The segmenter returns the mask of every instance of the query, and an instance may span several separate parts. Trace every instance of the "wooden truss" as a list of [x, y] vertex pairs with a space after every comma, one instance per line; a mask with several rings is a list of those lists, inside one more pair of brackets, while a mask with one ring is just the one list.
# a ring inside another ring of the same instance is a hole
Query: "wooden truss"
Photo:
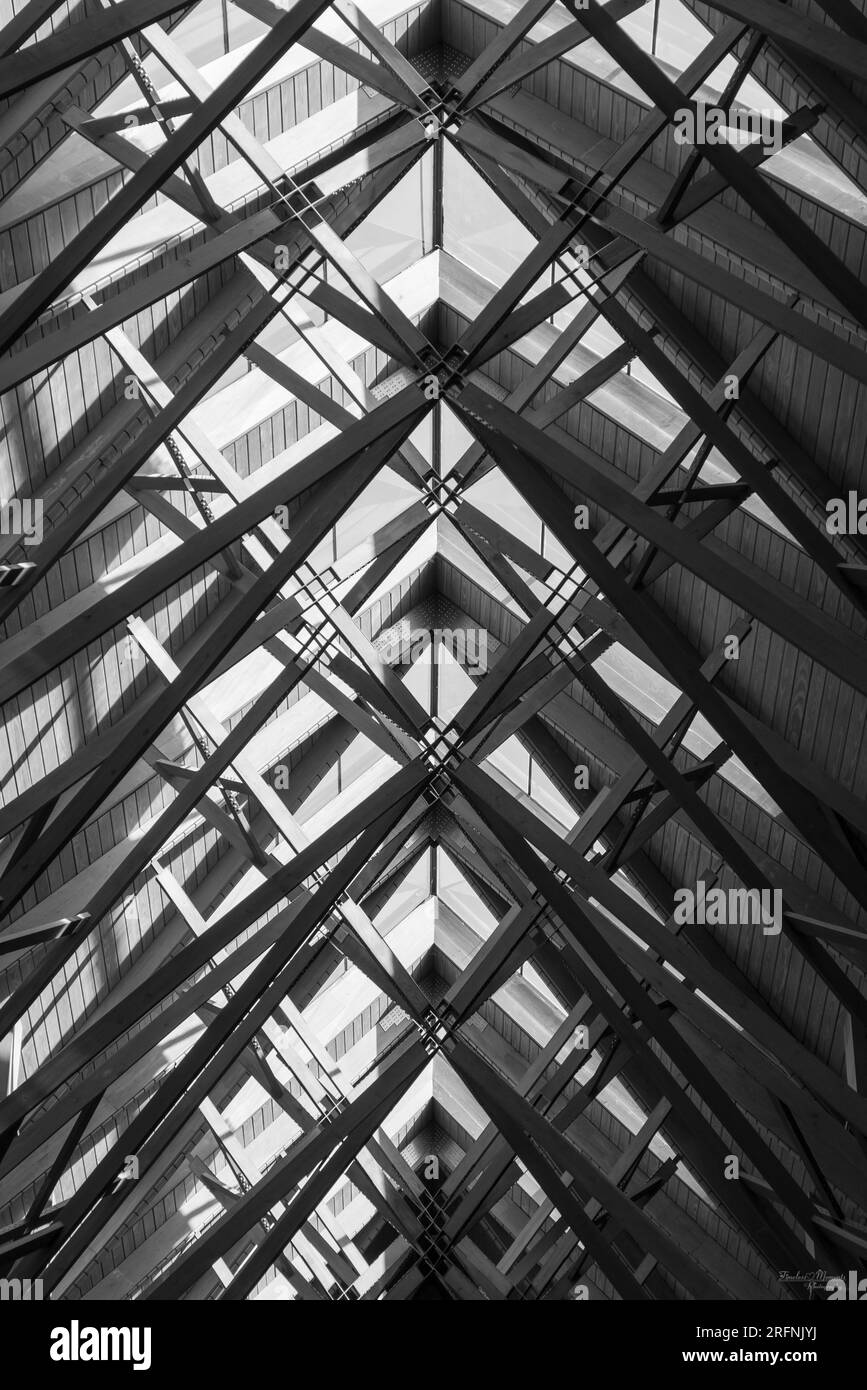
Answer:
[[[91, 396], [39, 490], [45, 532], [34, 548], [2, 535], [0, 702], [10, 723], [27, 710], [33, 739], [81, 673], [123, 649], [128, 670], [121, 703], [31, 776], [9, 769], [0, 816], [0, 1058], [23, 1058], [0, 1082], [0, 1276], [41, 1278], [53, 1298], [99, 1286], [112, 1297], [366, 1299], [621, 1299], [810, 1298], [798, 1271], [867, 1269], [867, 813], [857, 785], [768, 718], [767, 690], [816, 672], [862, 725], [867, 704], [866, 563], [861, 537], [828, 534], [826, 507], [843, 486], [770, 405], [764, 366], [783, 345], [824, 369], [862, 407], [867, 295], [856, 250], [822, 234], [771, 170], [762, 144], [696, 147], [672, 174], [672, 125], [726, 62], [725, 107], [752, 74], [781, 73], [797, 100], [777, 131], [782, 150], [808, 133], [857, 183], [867, 155], [867, 19], [850, 0], [702, 5], [707, 45], [678, 76], [632, 36], [642, 0], [515, 3], [456, 75], [433, 43], [342, 0], [238, 0], [267, 32], [212, 86], [173, 35], [188, 13], [160, 0], [120, 0], [54, 31], [58, 0], [25, 0], [0, 32], [0, 166], [8, 199], [27, 184], [23, 141], [41, 158], [71, 140], [117, 170], [111, 192], [32, 273], [11, 275], [0, 297], [0, 385], [7, 435], [27, 399], [38, 421], [66, 364], [108, 352], [114, 386]], [[353, 233], [419, 165], [432, 170], [434, 248], [442, 257], [445, 154], [465, 162], [531, 235], [531, 250], [473, 314], [411, 312], [354, 249]], [[589, 43], [646, 97], [624, 136], [583, 145], [573, 118], [548, 131], [522, 116], [534, 81]], [[356, 129], [337, 128], [323, 95], [320, 136], [294, 164], [276, 157], [243, 104], [273, 83], [301, 44], [334, 94], [363, 86], [374, 115]], [[242, 366], [308, 420], [281, 464], [248, 476], [203, 426], [209, 400]], [[484, 631], [490, 660], [455, 714], [441, 716], [435, 634], [424, 698], [413, 666], [379, 639], [415, 605], [408, 576], [420, 574], [451, 632]], [[650, 374], [684, 422], [665, 446], [626, 453], [600, 444], [589, 399], [635, 368]], [[142, 563], [84, 589], [53, 622], [52, 581], [124, 504], [152, 525]], [[780, 932], [680, 922], [675, 893], [699, 880], [780, 896]], [[404, 490], [401, 509], [349, 545], [337, 539], [358, 498], [386, 475]], [[680, 282], [697, 282], [739, 329], [726, 357], [677, 302]], [[184, 212], [189, 230], [136, 256], [121, 234], [153, 206]], [[85, 1000], [76, 979], [132, 915], [138, 949]], [[800, 566], [783, 577], [736, 539], [757, 507]], [[288, 784], [276, 784], [270, 730], [309, 697], [320, 714], [294, 741]], [[199, 155], [218, 136], [245, 177], [243, 198], [224, 206]], [[616, 674], [615, 650], [673, 693], [655, 721]], [[510, 744], [543, 773], [562, 810], [509, 779], [498, 756]], [[415, 938], [396, 907], [424, 865], [432, 938]], [[151, 352], [139, 322], [197, 294], [197, 312]], [[518, 499], [526, 528], [496, 521], [472, 489], [493, 476]], [[148, 809], [102, 853], [96, 825], [146, 786]], [[343, 749], [356, 739], [377, 771], [349, 799], [339, 794]], [[208, 1220], [152, 1215], [166, 1190], [200, 1193]], [[266, 674], [227, 714], [215, 692], [254, 659]], [[350, 1044], [325, 1027], [327, 997], [352, 1024], [352, 990], [370, 1004]], [[446, 904], [437, 875], [449, 863], [488, 926]], [[139, 93], [132, 117], [97, 112], [105, 93], [131, 74]], [[301, 814], [309, 787], [335, 786], [333, 814]], [[737, 815], [731, 774], [736, 764], [762, 811]], [[268, 336], [278, 325], [317, 368], [306, 373]], [[470, 443], [445, 466], [444, 412]], [[587, 363], [586, 336], [602, 328], [618, 345]], [[749, 265], [759, 240], [774, 249], [776, 278]], [[180, 638], [161, 615], [178, 595], [185, 615]], [[174, 96], [161, 98], [147, 62], [170, 74]], [[58, 912], [66, 880], [81, 878], [83, 896]], [[716, 616], [692, 621], [683, 587]], [[758, 654], [741, 680], [731, 647]]]

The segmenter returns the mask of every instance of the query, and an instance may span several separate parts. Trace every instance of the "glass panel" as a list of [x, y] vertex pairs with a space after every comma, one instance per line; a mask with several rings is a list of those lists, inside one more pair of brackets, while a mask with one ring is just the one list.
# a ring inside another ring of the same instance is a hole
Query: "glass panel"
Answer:
[[[383, 284], [422, 257], [430, 248], [430, 218], [432, 183], [432, 162], [427, 156], [408, 172], [347, 240], [347, 244], [369, 272]], [[341, 281], [340, 288], [345, 289], [345, 282]]]
[[501, 286], [535, 246], [535, 240], [462, 156], [447, 141], [444, 146], [443, 177], [443, 248], [476, 271], [494, 286]]

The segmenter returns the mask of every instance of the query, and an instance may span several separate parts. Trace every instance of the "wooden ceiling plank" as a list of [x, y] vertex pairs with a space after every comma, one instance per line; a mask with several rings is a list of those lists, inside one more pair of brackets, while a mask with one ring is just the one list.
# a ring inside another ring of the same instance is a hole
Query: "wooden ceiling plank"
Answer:
[[[802, 220], [794, 218], [784, 198], [728, 145], [707, 144], [704, 148], [705, 157], [728, 181], [732, 188], [744, 198], [753, 210], [858, 323], [867, 328], [867, 292], [855, 275], [830, 251], [828, 247]], [[580, 11], [582, 21], [601, 45], [656, 105], [665, 122], [675, 119], [677, 111], [690, 108], [695, 115], [695, 106], [650, 57], [601, 9], [596, 0], [588, 0], [588, 8]], [[846, 70], [851, 68], [854, 41], [847, 37], [838, 45], [846, 51]], [[751, 0], [748, 24], [760, 24]], [[763, 10], [779, 10], [768, 0], [756, 0]], [[568, 10], [578, 12], [573, 0], [562, 0]], [[735, 1], [729, 8], [740, 13], [746, 8]], [[783, 17], [786, 24], [797, 16], [790, 12]], [[826, 26], [810, 26], [820, 28], [823, 37], [830, 33]]]
[[[625, 894], [597, 867], [575, 853], [567, 841], [550, 830], [526, 807], [514, 805], [511, 812], [513, 826], [523, 825], [535, 845], [568, 874], [586, 900], [593, 896], [704, 993], [753, 1036], [758, 1043], [801, 1078], [823, 1104], [828, 1101], [862, 1133], [867, 1122], [867, 1106], [832, 1071], [792, 1037], [767, 1009], [755, 1006], [701, 957], [702, 940], [693, 931], [688, 938], [691, 949]], [[467, 764], [457, 778], [472, 802], [472, 791], [483, 788], [486, 801], [483, 817], [496, 816], [496, 825], [501, 826], [504, 792], [485, 774]], [[567, 920], [555, 903], [566, 909], [567, 901], [558, 891], [556, 899], [548, 899], [561, 921]], [[539, 868], [552, 892], [557, 881], [549, 869]], [[516, 860], [534, 883], [526, 853]], [[595, 922], [598, 918], [592, 906], [584, 914]], [[607, 949], [604, 957], [615, 965]], [[587, 928], [591, 940], [596, 934]], [[574, 903], [574, 892], [567, 900]]]
[[[743, 83], [751, 74], [753, 65], [764, 45], [764, 35], [755, 32], [744, 47], [736, 62], [734, 70], [720, 93], [717, 104], [720, 109], [728, 112]], [[699, 149], [693, 149], [687, 158], [659, 209], [658, 218], [661, 225], [665, 225], [672, 220], [681, 199], [691, 184], [702, 162], [702, 157]]]
[[[657, 378], [674, 396], [696, 428], [710, 438], [749, 484], [794, 535], [805, 550], [858, 610], [867, 614], [863, 598], [856, 585], [852, 584], [840, 562], [841, 558], [828, 539], [826, 530], [813, 523], [720, 417], [717, 411], [687, 380], [655, 342], [653, 334], [645, 332], [612, 293], [590, 287], [584, 293], [598, 311], [633, 348]], [[531, 216], [535, 232], [544, 239], [550, 231], [542, 217], [532, 209], [524, 214]], [[860, 360], [865, 355], [853, 347], [851, 356], [859, 358], [858, 376], [867, 371]], [[763, 351], [771, 344], [766, 340]], [[668, 245], [667, 238], [659, 238]]]
[[13, 52], [23, 44], [48, 20], [61, 5], [64, 0], [30, 0], [14, 14], [12, 19], [0, 29], [0, 55], [5, 56]]
[[[714, 1130], [702, 1120], [689, 1097], [644, 1042], [639, 1049], [632, 1029], [610, 991], [615, 990], [662, 1048], [760, 1172], [773, 1172], [772, 1184], [789, 1209], [809, 1232], [812, 1217], [802, 1191], [725, 1093], [668, 1022], [592, 926], [590, 916], [581, 913], [575, 900], [494, 808], [498, 794], [480, 789], [491, 780], [475, 769], [462, 769], [458, 780], [502, 842], [535, 883], [560, 918], [571, 965], [579, 981], [633, 1053], [637, 1070], [653, 1076], [661, 1094], [669, 1100], [684, 1120], [690, 1111], [693, 1139], [684, 1149], [685, 1157], [736, 1220], [746, 1238], [764, 1250], [766, 1259], [791, 1258], [792, 1252], [806, 1253], [806, 1245], [789, 1231], [761, 1220], [759, 1214], [722, 1176], [725, 1146]], [[512, 807], [512, 826], [519, 825], [527, 813]], [[583, 918], [580, 939], [572, 931], [577, 912]], [[588, 958], [604, 978], [582, 962]]]
[[644, 1250], [651, 1251], [693, 1290], [702, 1289], [706, 1297], [720, 1297], [720, 1287], [700, 1270], [618, 1190], [615, 1183], [599, 1172], [528, 1103], [516, 1095], [481, 1057], [466, 1045], [456, 1041], [450, 1052], [450, 1060], [509, 1141], [517, 1154], [567, 1220], [575, 1233], [623, 1298], [642, 1299], [649, 1297], [619, 1253], [615, 1255], [606, 1235], [588, 1217], [583, 1203], [559, 1175], [561, 1171], [573, 1177], [574, 1184], [597, 1196], [606, 1209], [616, 1213]]
[[[477, 90], [464, 109], [469, 114], [501, 93], [524, 82], [542, 67], [568, 54], [581, 44], [588, 41], [589, 35], [581, 22], [577, 20], [545, 39], [535, 43], [522, 53], [503, 62]], [[643, 7], [647, 0], [609, 0], [605, 8], [618, 20], [626, 17]]]
[[[386, 403], [371, 421], [371, 444], [353, 466], [351, 482], [343, 478], [330, 482], [309, 511], [309, 523], [237, 602], [216, 636], [200, 646], [176, 681], [159, 697], [112, 757], [99, 767], [12, 874], [0, 881], [4, 889], [3, 908], [7, 913], [39, 868], [60, 849], [74, 826], [78, 828], [149, 745], [155, 735], [211, 673], [222, 655], [274, 594], [376, 472], [398, 438], [404, 436], [421, 413], [413, 398], [411, 405], [404, 396]], [[336, 445], [338, 456], [354, 457], [358, 429], [366, 430], [368, 422], [361, 423], [316, 454], [320, 465]], [[395, 428], [391, 422], [396, 416], [406, 421]]]
[[430, 110], [429, 100], [433, 95], [430, 85], [419, 73], [413, 63], [402, 54], [369, 17], [350, 0], [334, 0], [333, 9], [347, 25], [368, 48], [376, 54], [380, 64], [388, 70], [404, 90], [403, 102], [407, 105], [407, 97], [417, 111], [427, 115]]
[[280, 219], [269, 209], [237, 224], [183, 256], [169, 262], [161, 269], [148, 275], [120, 295], [112, 296], [86, 314], [78, 315], [69, 326], [0, 361], [0, 393], [9, 390], [116, 326], [132, 318], [143, 309], [167, 297], [227, 259], [281, 228]]
[[843, 34], [834, 28], [772, 0], [707, 0], [711, 8], [740, 19], [771, 37], [781, 40], [833, 70], [838, 70], [856, 78], [862, 78], [867, 70], [867, 44], [849, 34]]
[[474, 96], [479, 88], [510, 54], [551, 7], [552, 0], [530, 0], [518, 8], [509, 21], [500, 27], [496, 35], [473, 60], [467, 69], [457, 80], [455, 85], [463, 100], [467, 101]]
[[[598, 287], [613, 296], [628, 277], [630, 293], [648, 311], [659, 329], [669, 335], [717, 386], [710, 398], [717, 407], [725, 403], [723, 388], [726, 377], [735, 372], [743, 387], [736, 407], [776, 457], [790, 467], [824, 505], [834, 489], [824, 473], [749, 388], [743, 389], [750, 371], [775, 340], [768, 329], [760, 330], [729, 367], [712, 351], [707, 342], [675, 309], [673, 304], [638, 267], [643, 252], [623, 261], [629, 242], [606, 244], [608, 237], [591, 223], [585, 224], [583, 237], [596, 247], [597, 260], [611, 269], [597, 281]], [[521, 218], [538, 232], [538, 212], [511, 182], [487, 160], [484, 175], [508, 205], [516, 205]], [[507, 405], [522, 410], [559, 359], [547, 354], [508, 398]], [[571, 327], [586, 330], [600, 313], [595, 302], [583, 309]], [[673, 221], [678, 222], [692, 210], [688, 194]], [[463, 467], [478, 459], [478, 444], [466, 453]], [[685, 440], [687, 431], [693, 431], [692, 444], [702, 436], [691, 422], [681, 433]], [[508, 145], [515, 133], [507, 129], [502, 143]], [[700, 190], [704, 180], [695, 189], [695, 199], [700, 202]], [[739, 157], [750, 158], [752, 147]]]
[[[352, 1102], [327, 1123], [320, 1123], [294, 1144], [287, 1153], [239, 1202], [234, 1209], [207, 1231], [143, 1296], [146, 1300], [153, 1297], [173, 1299], [192, 1285], [209, 1266], [212, 1252], [218, 1254], [246, 1232], [262, 1211], [289, 1193], [347, 1136], [352, 1142], [351, 1158], [363, 1146], [394, 1103], [396, 1097], [421, 1071], [426, 1061], [424, 1052], [415, 1039], [408, 1039], [406, 1043], [399, 1045], [388, 1064]], [[290, 1201], [282, 1219], [271, 1232], [274, 1251], [291, 1237], [293, 1220], [298, 1218]], [[259, 1277], [258, 1268], [264, 1273], [274, 1256], [264, 1244], [259, 1249], [256, 1267], [247, 1270], [246, 1279]], [[327, 1172], [328, 1190], [339, 1174], [338, 1165], [333, 1163]]]
[[[846, 644], [828, 641], [828, 632], [815, 617], [812, 605], [800, 602], [792, 595], [791, 601], [781, 593], [759, 592], [755, 577], [745, 564], [737, 570], [717, 553], [693, 541], [685, 530], [673, 526], [638, 500], [611, 477], [601, 478], [582, 456], [581, 486], [587, 497], [610, 511], [631, 527], [734, 601], [846, 681], [867, 693], [867, 660], [862, 680], [858, 661], [842, 649]], [[564, 476], [574, 476], [574, 463], [566, 464], [567, 451], [548, 434], [536, 429], [531, 411], [520, 417], [474, 386], [466, 386], [454, 403], [470, 417], [487, 422], [497, 420], [513, 441], [520, 439], [535, 459]], [[569, 505], [561, 493], [561, 505]]]
[[143, 25], [165, 18], [173, 12], [170, 0], [122, 0], [107, 11], [80, 18], [49, 37], [0, 59], [0, 97], [7, 97], [63, 69], [140, 30]]
[[573, 293], [561, 282], [537, 294], [513, 312], [499, 331], [490, 337], [476, 360], [476, 365], [481, 365], [516, 342], [540, 324], [573, 302]]
[[[265, 40], [260, 41], [177, 132], [149, 157], [147, 164], [124, 185], [0, 317], [0, 351], [5, 351], [109, 241], [119, 226], [131, 218], [163, 182], [208, 135], [299, 38], [310, 21], [327, 8], [327, 0], [294, 0], [290, 10]], [[138, 6], [140, 0], [127, 0]]]
[[[695, 658], [664, 621], [658, 631], [658, 649], [676, 685], [685, 693], [692, 693], [697, 704], [717, 731], [750, 768], [814, 848], [861, 900], [867, 901], [867, 883], [862, 885], [862, 870], [848, 846], [830, 832], [826, 818], [774, 760], [697, 668]], [[531, 474], [511, 454], [524, 426], [518, 416], [512, 416], [508, 443], [502, 434], [494, 444], [486, 440], [513, 482], [546, 521], [562, 544], [580, 559], [581, 565], [627, 618], [650, 635], [658, 619], [645, 596], [638, 597], [585, 535], [569, 525], [563, 494], [537, 470]], [[799, 948], [847, 1007], [864, 1016], [866, 1003], [825, 950], [801, 937]], [[629, 715], [632, 737], [644, 744], [649, 758], [656, 758], [652, 742]], [[481, 417], [473, 396], [472, 414], [465, 417], [470, 430], [478, 434]], [[595, 689], [621, 717], [626, 715], [622, 705], [611, 705], [611, 692], [600, 683]], [[706, 811], [697, 797], [692, 808], [700, 818]], [[670, 776], [671, 768], [659, 764], [659, 775]], [[550, 458], [551, 441], [546, 439], [545, 462]], [[530, 632], [535, 618], [523, 632]], [[733, 839], [723, 832], [727, 844]]]
[[311, 290], [304, 297], [352, 330], [368, 342], [380, 348], [398, 361], [408, 365], [411, 360], [402, 344], [396, 339], [381, 321], [334, 286], [322, 280]]
[[[166, 1079], [148, 1105], [136, 1117], [74, 1195], [64, 1212], [64, 1229], [70, 1239], [56, 1248], [41, 1271], [48, 1287], [53, 1288], [118, 1205], [119, 1194], [105, 1192], [106, 1180], [122, 1162], [118, 1149], [138, 1154], [141, 1181], [182, 1125], [277, 1006], [298, 974], [297, 951], [323, 921], [380, 829], [378, 825], [362, 835], [299, 912], [292, 925], [255, 968]], [[244, 1195], [236, 1211], [247, 1199], [268, 1187], [268, 1178]], [[267, 1200], [241, 1232], [274, 1204]], [[304, 1151], [314, 1130], [296, 1141]], [[387, 817], [391, 824], [403, 808], [400, 803]], [[227, 1242], [217, 1251], [222, 1256], [230, 1246]], [[335, 1123], [326, 1127], [326, 1134], [334, 1134]], [[172, 1269], [179, 1270], [184, 1262], [182, 1257]], [[207, 1239], [207, 1233], [195, 1244], [200, 1247]], [[222, 1223], [210, 1229], [217, 1232]]]

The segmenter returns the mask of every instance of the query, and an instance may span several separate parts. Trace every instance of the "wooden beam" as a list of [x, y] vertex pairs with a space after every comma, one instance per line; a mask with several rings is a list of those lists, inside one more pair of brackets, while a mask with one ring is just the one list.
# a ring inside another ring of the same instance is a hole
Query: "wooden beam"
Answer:
[[[319, 489], [315, 502], [307, 510], [306, 525], [248, 590], [239, 596], [218, 635], [202, 644], [181, 675], [154, 704], [109, 761], [102, 765], [56, 818], [12, 873], [0, 879], [3, 914], [8, 912], [37, 874], [132, 766], [157, 733], [203, 683], [235, 641], [378, 470], [384, 458], [408, 434], [427, 409], [426, 402], [419, 408], [417, 392], [410, 387], [315, 455], [322, 471], [317, 470], [317, 479], [327, 474], [329, 456], [337, 469], [348, 460], [354, 460], [351, 479], [341, 476]], [[221, 528], [219, 520], [185, 544], [190, 547]], [[243, 514], [248, 503], [241, 503], [222, 520], [230, 522]], [[314, 645], [310, 661], [315, 660], [319, 649]], [[357, 448], [365, 449], [360, 458], [355, 458]], [[252, 500], [261, 506], [262, 493]], [[360, 444], [361, 439], [369, 440], [370, 448]]]
[[[703, 146], [705, 158], [719, 171], [765, 223], [833, 295], [837, 303], [857, 322], [867, 328], [867, 290], [845, 264], [829, 251], [827, 244], [802, 221], [793, 217], [785, 199], [755, 170], [741, 160], [735, 150], [725, 144]], [[607, 16], [596, 0], [588, 0], [588, 6], [580, 11], [582, 21], [605, 50], [639, 86], [654, 103], [666, 120], [674, 120], [679, 110], [691, 110], [696, 115], [695, 105], [684, 93], [636, 43]], [[852, 71], [854, 41], [847, 37], [833, 46], [846, 53], [845, 70]], [[784, 13], [787, 25], [796, 16], [768, 0], [759, 0], [763, 12], [769, 9]], [[820, 28], [819, 45], [824, 45], [832, 32], [825, 26], [810, 26]], [[573, 0], [564, 0], [567, 9], [578, 12]], [[749, 23], [756, 23], [751, 0]], [[737, 1], [738, 13], [746, 8]]]
[[128, 181], [52, 261], [0, 317], [0, 352], [7, 350], [19, 336], [110, 240], [117, 228], [134, 215], [162, 183], [220, 123], [290, 47], [299, 39], [307, 25], [327, 7], [327, 0], [292, 0], [291, 8], [276, 27], [247, 54], [213, 94], [187, 119], [178, 131], [150, 155], [145, 166]]
[[[491, 101], [499, 94], [522, 83], [544, 66], [569, 53], [588, 40], [589, 35], [579, 19], [547, 38], [535, 43], [520, 54], [509, 59], [496, 68], [477, 90], [465, 108], [468, 115], [478, 107]], [[610, 0], [605, 9], [617, 20], [624, 18], [643, 7], [647, 0]]]
[[774, 0], [706, 0], [711, 8], [743, 21], [771, 37], [778, 39], [831, 69], [862, 80], [867, 69], [867, 42], [850, 34], [841, 33], [836, 29]]

